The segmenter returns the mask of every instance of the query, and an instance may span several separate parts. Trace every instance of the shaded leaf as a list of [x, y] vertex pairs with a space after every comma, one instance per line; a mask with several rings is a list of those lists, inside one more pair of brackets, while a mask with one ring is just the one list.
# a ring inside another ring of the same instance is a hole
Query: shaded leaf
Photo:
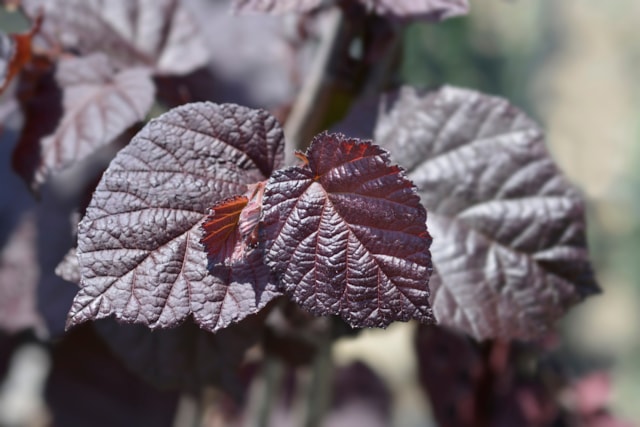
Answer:
[[342, 135], [324, 133], [315, 138], [306, 155], [307, 165], [277, 171], [268, 182], [263, 203], [264, 238], [266, 242], [266, 262], [279, 277], [287, 293], [305, 309], [316, 315], [339, 314], [353, 327], [374, 326], [383, 328], [395, 320], [407, 321], [414, 318], [424, 322], [433, 321], [428, 301], [429, 291], [427, 286], [431, 264], [429, 250], [430, 238], [425, 226], [426, 212], [420, 205], [414, 187], [398, 167], [390, 165], [387, 152], [369, 142], [346, 138]]
[[42, 27], [42, 32], [49, 44], [57, 43], [67, 50], [85, 55], [97, 52], [103, 52], [112, 59], [118, 68], [125, 68], [135, 66], [144, 66], [153, 68], [155, 74], [183, 74], [193, 71], [206, 63], [208, 55], [192, 17], [187, 12], [178, 0], [23, 0], [22, 5], [28, 16], [35, 17], [41, 7], [46, 17]]
[[20, 171], [24, 178], [31, 181], [33, 187], [38, 188], [45, 180], [49, 173], [57, 172], [85, 158], [101, 147], [112, 142], [131, 125], [142, 120], [149, 110], [153, 102], [155, 90], [147, 70], [139, 68], [125, 70], [117, 73], [104, 54], [95, 54], [84, 58], [73, 58], [60, 61], [56, 73], [56, 80], [62, 90], [63, 104], [63, 115], [54, 132], [39, 140], [39, 150], [22, 151], [23, 155], [37, 156], [37, 159], [22, 160]]
[[501, 427], [526, 426], [574, 425], [567, 423], [557, 397], [565, 381], [558, 376], [557, 367], [542, 361], [537, 348], [523, 344], [500, 341], [490, 341], [479, 344], [469, 337], [442, 327], [420, 325], [417, 330], [416, 343], [420, 381], [428, 395], [437, 425], [453, 427], [470, 427], [482, 425]]
[[[84, 325], [66, 334], [52, 346], [52, 365], [45, 391], [47, 404], [56, 426], [94, 426], [99, 427], [137, 425], [168, 427], [172, 426], [180, 394], [174, 391], [160, 390], [135, 375], [113, 354], [91, 325]], [[137, 348], [138, 343], [132, 344], [127, 349]]]
[[468, 0], [358, 0], [363, 4], [374, 11], [378, 14], [396, 18], [409, 19], [424, 19], [440, 21], [449, 18], [467, 14], [469, 10], [469, 5]]
[[100, 320], [94, 324], [111, 349], [125, 364], [129, 369], [157, 387], [184, 390], [197, 392], [206, 386], [215, 386], [222, 389], [238, 398], [243, 391], [239, 376], [245, 352], [258, 342], [263, 331], [264, 316], [262, 312], [219, 331], [214, 334], [204, 330], [189, 320], [175, 328], [151, 331], [146, 326], [131, 324], [122, 324], [109, 319]]
[[436, 273], [432, 285], [432, 302], [436, 318], [443, 324], [457, 327], [479, 339], [491, 337], [532, 337], [562, 315], [569, 307], [598, 290], [589, 261], [585, 235], [584, 204], [579, 193], [562, 175], [547, 152], [541, 129], [521, 112], [502, 99], [463, 89], [445, 87], [438, 91], [424, 95], [410, 89], [403, 90], [393, 105], [384, 104], [375, 132], [375, 140], [391, 151], [419, 189], [423, 204], [430, 212], [428, 226], [434, 238], [432, 252]]
[[81, 288], [70, 311], [68, 325], [113, 315], [120, 320], [145, 324], [153, 328], [175, 326], [191, 315], [201, 327], [214, 331], [257, 311], [278, 294], [259, 251], [251, 251], [244, 262], [230, 267], [219, 265], [207, 271], [207, 255], [201, 243], [202, 227], [209, 207], [224, 199], [246, 192], [249, 185], [266, 179], [283, 161], [283, 133], [276, 120], [266, 112], [228, 104], [195, 103], [176, 108], [151, 121], [114, 159], [100, 181], [78, 230], [78, 255], [82, 277]]

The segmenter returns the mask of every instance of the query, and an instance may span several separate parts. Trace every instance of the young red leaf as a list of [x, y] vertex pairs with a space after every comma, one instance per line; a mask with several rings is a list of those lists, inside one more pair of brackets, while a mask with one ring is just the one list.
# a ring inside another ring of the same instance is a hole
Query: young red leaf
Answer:
[[[20, 154], [15, 163], [17, 170], [36, 190], [44, 183], [48, 174], [58, 172], [87, 157], [101, 147], [110, 143], [130, 126], [143, 119], [151, 107], [154, 97], [155, 89], [147, 70], [140, 68], [117, 72], [104, 54], [95, 54], [87, 57], [61, 60], [56, 71], [56, 80], [62, 91], [63, 115], [54, 132], [38, 140], [38, 148], [27, 149], [19, 146], [15, 152]], [[34, 141], [28, 138], [23, 138], [20, 145]]]
[[192, 315], [201, 327], [215, 331], [254, 313], [278, 294], [259, 251], [248, 252], [244, 262], [230, 266], [219, 265], [207, 271], [207, 256], [200, 241], [208, 209], [220, 201], [247, 191], [249, 185], [265, 180], [283, 161], [283, 133], [275, 119], [266, 112], [228, 104], [195, 103], [176, 108], [151, 121], [115, 158], [101, 179], [78, 230], [78, 255], [82, 277], [81, 288], [71, 308], [68, 325], [112, 315], [123, 321], [142, 323], [154, 328], [175, 326]]
[[33, 37], [39, 29], [42, 21], [42, 16], [38, 15], [31, 30], [25, 33], [8, 35], [0, 31], [0, 94], [4, 91], [14, 77], [32, 58], [32, 50], [31, 43]]
[[324, 134], [316, 137], [306, 154], [309, 164], [277, 171], [268, 182], [263, 203], [264, 223], [263, 236], [266, 240], [266, 262], [279, 277], [287, 293], [306, 310], [318, 315], [338, 314], [354, 327], [374, 326], [385, 327], [395, 320], [405, 321], [416, 319], [425, 322], [433, 322], [429, 300], [428, 280], [431, 264], [429, 250], [430, 238], [425, 226], [426, 214], [412, 184], [398, 167], [389, 165], [388, 153], [370, 142], [347, 138], [339, 134]]
[[208, 54], [192, 17], [187, 13], [180, 0], [111, 0], [107, 1], [95, 0], [24, 0], [20, 3], [28, 16], [35, 17], [43, 9], [45, 18], [42, 28], [44, 38], [47, 42], [61, 45], [65, 49], [85, 55], [98, 52], [106, 53], [119, 68], [142, 66], [153, 68], [155, 74], [186, 74], [204, 65], [208, 58]]
[[249, 250], [257, 246], [257, 234], [262, 205], [262, 200], [265, 184], [261, 182], [254, 185], [250, 185], [246, 195], [236, 196], [221, 201], [212, 207], [212, 211], [203, 224], [204, 237], [202, 241], [208, 254], [210, 263], [214, 265], [222, 263], [231, 265], [243, 260]]
[[385, 105], [375, 131], [375, 140], [390, 150], [418, 187], [424, 205], [430, 212], [428, 224], [434, 239], [432, 251], [436, 273], [432, 285], [432, 303], [439, 323], [459, 328], [479, 339], [492, 337], [523, 338], [536, 335], [558, 318], [571, 306], [598, 290], [589, 261], [585, 235], [584, 204], [579, 193], [562, 175], [547, 152], [541, 129], [521, 112], [504, 100], [469, 90], [446, 87], [424, 96], [411, 89], [402, 90], [393, 105]]

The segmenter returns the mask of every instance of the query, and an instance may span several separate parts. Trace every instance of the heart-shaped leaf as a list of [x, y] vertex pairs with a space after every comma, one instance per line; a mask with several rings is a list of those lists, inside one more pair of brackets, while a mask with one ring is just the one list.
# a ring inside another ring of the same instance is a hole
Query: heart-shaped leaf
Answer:
[[[16, 153], [20, 153], [15, 164], [20, 174], [36, 189], [42, 185], [49, 173], [60, 171], [87, 157], [101, 147], [112, 142], [129, 127], [143, 119], [151, 107], [155, 92], [154, 86], [148, 71], [142, 68], [132, 69], [116, 72], [108, 58], [102, 54], [95, 54], [84, 58], [72, 58], [60, 61], [56, 73], [56, 80], [62, 91], [63, 115], [54, 132], [40, 139], [36, 148], [18, 147]], [[21, 144], [33, 142], [30, 138], [22, 138]]]
[[266, 262], [279, 277], [287, 293], [306, 310], [319, 315], [338, 314], [354, 327], [374, 326], [385, 327], [395, 320], [406, 321], [414, 318], [424, 322], [433, 321], [428, 301], [428, 281], [431, 264], [429, 251], [430, 237], [425, 227], [426, 212], [420, 204], [413, 185], [398, 167], [389, 165], [388, 153], [370, 142], [347, 138], [339, 134], [325, 134], [316, 137], [306, 155], [307, 165], [277, 171], [268, 182], [263, 201], [263, 237], [266, 241]]
[[152, 68], [155, 74], [186, 74], [202, 66], [207, 62], [208, 54], [192, 17], [187, 13], [180, 0], [24, 0], [20, 3], [28, 15], [35, 18], [42, 9], [46, 18], [41, 29], [47, 42], [61, 45], [68, 50], [85, 55], [97, 52], [104, 52], [114, 61], [118, 68], [125, 68], [135, 66], [144, 66]]
[[502, 99], [463, 89], [446, 87], [424, 96], [411, 89], [402, 90], [392, 105], [385, 103], [375, 131], [375, 140], [390, 150], [418, 187], [424, 205], [430, 212], [428, 224], [434, 239], [432, 250], [435, 271], [432, 283], [432, 303], [439, 323], [457, 327], [479, 339], [491, 337], [526, 338], [537, 334], [560, 316], [572, 305], [598, 290], [589, 261], [585, 235], [584, 204], [579, 193], [562, 175], [547, 152], [541, 129], [521, 112]]
[[228, 104], [195, 103], [176, 108], [151, 121], [114, 159], [100, 181], [78, 230], [78, 255], [82, 277], [81, 288], [73, 303], [69, 316], [68, 325], [112, 315], [123, 321], [142, 323], [154, 328], [177, 325], [191, 315], [201, 327], [215, 331], [254, 313], [279, 294], [259, 251], [250, 251], [243, 262], [232, 266], [218, 265], [208, 272], [207, 255], [201, 243], [202, 227], [209, 207], [226, 198], [244, 193], [250, 185], [266, 179], [283, 161], [283, 133], [276, 120], [264, 111]]

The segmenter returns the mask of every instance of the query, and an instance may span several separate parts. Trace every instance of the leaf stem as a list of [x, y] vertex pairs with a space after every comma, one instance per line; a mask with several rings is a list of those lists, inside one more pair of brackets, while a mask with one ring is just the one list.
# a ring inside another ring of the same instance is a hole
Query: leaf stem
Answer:
[[328, 24], [319, 46], [314, 62], [297, 98], [285, 126], [287, 163], [293, 161], [293, 154], [295, 150], [303, 150], [307, 146], [323, 118], [328, 105], [330, 88], [333, 84], [335, 76], [331, 69], [344, 49], [344, 44], [349, 42], [345, 25], [344, 14], [340, 8], [334, 8], [329, 11]]
[[282, 364], [274, 356], [266, 355], [264, 362], [264, 368], [262, 377], [264, 382], [264, 385], [262, 399], [258, 410], [256, 427], [269, 427], [272, 410], [276, 402], [275, 399], [279, 394], [279, 390], [282, 377]]
[[306, 418], [304, 424], [305, 427], [319, 427], [323, 417], [326, 413], [329, 406], [331, 394], [332, 366], [331, 347], [332, 349], [332, 339], [331, 328], [326, 328], [329, 329], [320, 335], [318, 342], [318, 352], [315, 357], [312, 369], [312, 377], [307, 396], [308, 402], [307, 407]]

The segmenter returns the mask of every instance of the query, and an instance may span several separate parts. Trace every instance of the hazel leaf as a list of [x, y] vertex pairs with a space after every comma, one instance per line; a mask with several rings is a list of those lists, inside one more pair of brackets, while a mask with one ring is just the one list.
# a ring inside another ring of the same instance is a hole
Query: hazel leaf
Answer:
[[68, 319], [68, 326], [113, 315], [121, 321], [145, 324], [152, 328], [176, 326], [192, 315], [199, 326], [213, 332], [258, 311], [279, 293], [259, 250], [246, 254], [244, 262], [231, 266], [217, 265], [210, 272], [207, 268], [207, 255], [201, 242], [202, 229], [209, 207], [222, 200], [245, 192], [251, 184], [265, 180], [283, 161], [283, 133], [275, 119], [266, 112], [230, 104], [195, 103], [176, 108], [151, 121], [114, 159], [100, 181], [78, 230], [78, 256], [82, 279], [79, 292], [75, 298]]
[[390, 165], [388, 153], [370, 142], [347, 138], [343, 135], [323, 133], [315, 138], [306, 154], [307, 164], [278, 171], [268, 181], [263, 202], [263, 237], [266, 247], [265, 260], [278, 277], [287, 294], [308, 311], [317, 315], [338, 314], [354, 327], [385, 327], [394, 321], [417, 319], [423, 322], [432, 322], [428, 284], [431, 263], [429, 251], [430, 237], [426, 229], [426, 212], [420, 204], [414, 187], [399, 167]]

